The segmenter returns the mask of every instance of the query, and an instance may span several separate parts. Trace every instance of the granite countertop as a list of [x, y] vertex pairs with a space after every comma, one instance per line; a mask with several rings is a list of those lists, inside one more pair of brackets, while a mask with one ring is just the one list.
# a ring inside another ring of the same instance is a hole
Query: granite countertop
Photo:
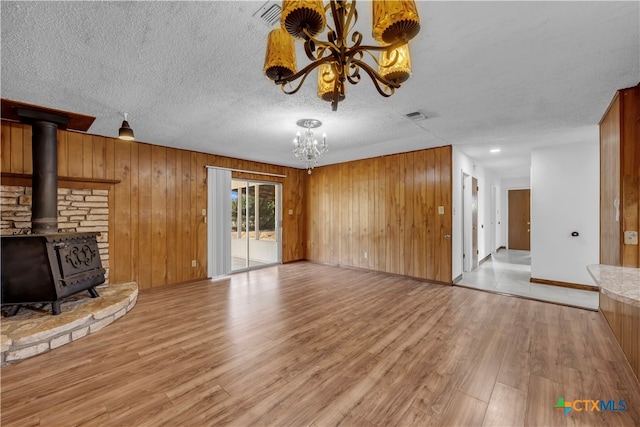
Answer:
[[621, 267], [606, 265], [589, 265], [587, 269], [600, 288], [600, 292], [612, 298], [627, 304], [640, 307], [640, 268]]

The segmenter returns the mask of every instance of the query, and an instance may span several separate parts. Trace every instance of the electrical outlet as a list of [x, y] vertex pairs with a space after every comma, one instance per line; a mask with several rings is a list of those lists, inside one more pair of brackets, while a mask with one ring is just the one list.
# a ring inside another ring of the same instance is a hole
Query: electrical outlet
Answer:
[[192, 260], [191, 262], [191, 266], [194, 267], [198, 266], [197, 265], [197, 264], [196, 260]]
[[625, 231], [624, 234], [624, 244], [629, 245], [638, 245], [638, 231]]
[[368, 259], [368, 252], [364, 252], [364, 259]]

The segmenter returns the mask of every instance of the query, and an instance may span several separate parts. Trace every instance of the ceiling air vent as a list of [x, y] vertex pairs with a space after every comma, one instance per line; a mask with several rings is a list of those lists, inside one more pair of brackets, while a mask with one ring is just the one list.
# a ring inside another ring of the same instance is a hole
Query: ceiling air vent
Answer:
[[274, 25], [279, 22], [282, 10], [280, 4], [273, 0], [269, 0], [257, 11], [252, 15], [259, 17], [266, 25], [270, 27]]
[[414, 112], [406, 114], [406, 117], [412, 120], [417, 121], [426, 120], [427, 117], [422, 113], [418, 111]]

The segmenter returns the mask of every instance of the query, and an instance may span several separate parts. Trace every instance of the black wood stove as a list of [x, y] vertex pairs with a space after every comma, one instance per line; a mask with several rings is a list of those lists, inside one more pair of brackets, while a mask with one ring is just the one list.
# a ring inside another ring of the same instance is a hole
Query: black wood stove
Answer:
[[100, 233], [53, 233], [9, 236], [1, 237], [2, 261], [2, 305], [13, 305], [10, 315], [16, 314], [22, 304], [31, 303], [52, 303], [52, 314], [61, 314], [60, 300], [78, 292], [87, 290], [92, 297], [99, 297], [94, 287], [105, 282], [105, 271], [102, 267], [96, 237]]
[[32, 147], [33, 165], [32, 188], [32, 234], [1, 237], [1, 305], [13, 305], [8, 315], [15, 315], [23, 303], [52, 303], [52, 314], [61, 314], [60, 300], [81, 291], [87, 290], [92, 298], [99, 297], [94, 287], [105, 282], [105, 271], [102, 267], [96, 238], [100, 233], [58, 233], [57, 210], [58, 157], [57, 148], [57, 130], [68, 128], [70, 116], [79, 117], [79, 115], [12, 102], [7, 104], [3, 99], [2, 111], [3, 117], [9, 115], [32, 126]]

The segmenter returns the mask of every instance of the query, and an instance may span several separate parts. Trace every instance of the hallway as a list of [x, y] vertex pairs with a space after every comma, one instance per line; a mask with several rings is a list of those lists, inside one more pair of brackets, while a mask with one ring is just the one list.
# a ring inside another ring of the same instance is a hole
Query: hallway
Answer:
[[599, 302], [599, 293], [589, 291], [532, 283], [528, 282], [531, 276], [530, 257], [530, 251], [512, 250], [502, 249], [492, 255], [493, 256], [473, 271], [463, 273], [463, 278], [455, 285], [471, 288], [484, 290], [503, 294], [520, 296], [532, 299], [551, 302], [583, 308], [597, 310]]

